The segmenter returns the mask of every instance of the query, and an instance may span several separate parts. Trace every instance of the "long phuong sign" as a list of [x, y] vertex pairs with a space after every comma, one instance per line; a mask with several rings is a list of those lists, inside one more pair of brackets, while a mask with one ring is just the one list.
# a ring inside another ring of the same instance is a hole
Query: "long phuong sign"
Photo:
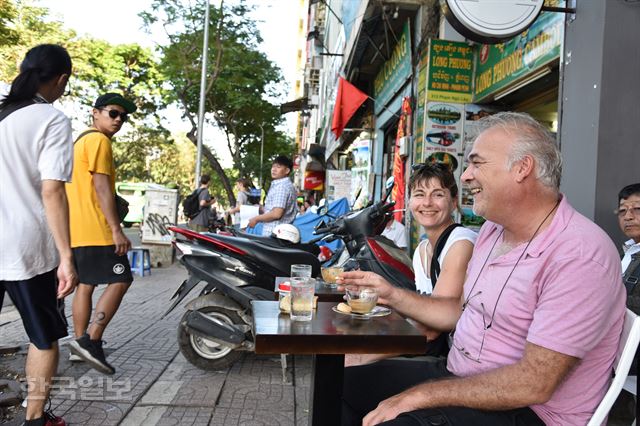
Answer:
[[438, 101], [458, 103], [466, 103], [471, 102], [472, 96], [473, 62], [474, 55], [471, 47], [465, 43], [433, 39], [430, 41], [429, 62], [429, 73], [427, 91], [427, 99], [431, 101]]
[[529, 29], [506, 43], [494, 45], [481, 45], [478, 51], [476, 68], [474, 101], [477, 102], [523, 78], [552, 61], [559, 58], [563, 36], [563, 14], [557, 13], [542, 13]]

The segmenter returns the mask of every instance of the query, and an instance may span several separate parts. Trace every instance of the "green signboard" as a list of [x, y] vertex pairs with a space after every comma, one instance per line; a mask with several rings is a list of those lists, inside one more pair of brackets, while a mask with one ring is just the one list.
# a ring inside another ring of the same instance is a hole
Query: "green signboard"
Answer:
[[469, 103], [472, 99], [473, 57], [473, 49], [466, 43], [432, 39], [430, 43], [429, 60], [429, 71], [427, 93], [428, 100], [461, 103]]
[[404, 26], [401, 36], [393, 51], [390, 59], [386, 61], [381, 70], [376, 77], [374, 81], [375, 106], [374, 111], [378, 115], [386, 105], [402, 87], [411, 74], [411, 37], [409, 27], [409, 22], [407, 21]]
[[564, 15], [560, 13], [542, 13], [529, 29], [506, 43], [493, 45], [480, 45], [476, 58], [475, 86], [474, 91], [474, 102], [480, 101], [490, 95], [529, 75], [555, 59], [559, 58], [562, 43]]

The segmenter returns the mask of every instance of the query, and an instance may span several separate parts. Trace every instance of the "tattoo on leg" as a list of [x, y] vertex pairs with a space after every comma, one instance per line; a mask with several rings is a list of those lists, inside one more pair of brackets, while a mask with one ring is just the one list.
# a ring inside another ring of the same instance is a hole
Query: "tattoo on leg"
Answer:
[[104, 312], [98, 311], [97, 311], [95, 315], [94, 322], [97, 324], [102, 326], [106, 316]]

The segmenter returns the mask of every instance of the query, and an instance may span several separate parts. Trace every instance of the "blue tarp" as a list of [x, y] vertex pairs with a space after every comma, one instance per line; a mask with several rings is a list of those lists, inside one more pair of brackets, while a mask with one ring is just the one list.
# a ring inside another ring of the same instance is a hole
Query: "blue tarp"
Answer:
[[[313, 232], [315, 226], [323, 217], [328, 223], [332, 218], [325, 216], [320, 216], [308, 210], [306, 213], [297, 217], [293, 223], [299, 230], [301, 237], [301, 242], [305, 243], [317, 237]], [[346, 213], [350, 210], [349, 204], [347, 198], [341, 198], [330, 203], [328, 213], [334, 217], [338, 217]], [[329, 243], [318, 243], [321, 245], [326, 245], [333, 251], [340, 247], [343, 243], [339, 240]], [[254, 228], [247, 228], [245, 232], [252, 234], [256, 234], [260, 235], [262, 230], [262, 223], [260, 223]]]

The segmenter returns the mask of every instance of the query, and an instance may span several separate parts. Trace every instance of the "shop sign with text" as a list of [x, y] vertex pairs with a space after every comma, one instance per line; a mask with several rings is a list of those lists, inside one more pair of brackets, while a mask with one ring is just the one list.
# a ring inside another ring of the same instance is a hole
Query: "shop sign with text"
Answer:
[[515, 81], [523, 78], [545, 65], [559, 58], [562, 44], [564, 15], [560, 13], [542, 13], [529, 29], [506, 43], [493, 45], [479, 45], [476, 60], [475, 86], [474, 101], [478, 101], [499, 90], [508, 86]]
[[304, 181], [303, 190], [318, 190], [320, 191], [324, 189], [325, 171], [305, 171], [304, 176]]
[[467, 103], [471, 101], [472, 97], [473, 63], [473, 49], [466, 43], [432, 39], [430, 43], [429, 58], [429, 71], [427, 93], [428, 100], [461, 103]]
[[377, 115], [402, 87], [411, 73], [411, 37], [408, 20], [405, 24], [399, 40], [392, 53], [391, 58], [384, 63], [381, 70], [377, 75], [374, 81], [375, 112]]

